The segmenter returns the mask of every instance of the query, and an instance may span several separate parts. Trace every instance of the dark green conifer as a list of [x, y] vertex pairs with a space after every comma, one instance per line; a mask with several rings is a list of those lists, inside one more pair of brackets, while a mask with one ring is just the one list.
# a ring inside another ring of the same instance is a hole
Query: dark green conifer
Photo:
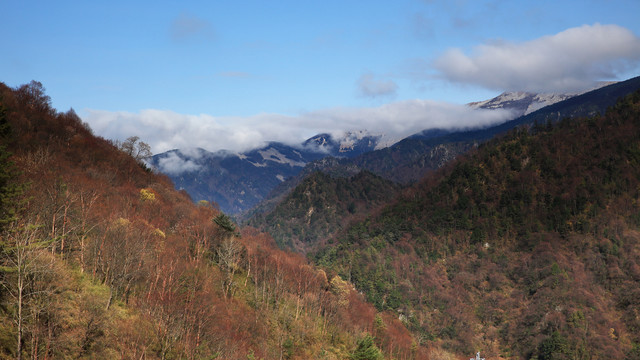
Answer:
[[355, 350], [350, 356], [350, 360], [381, 360], [385, 358], [382, 353], [375, 344], [374, 339], [370, 334], [366, 334], [364, 338], [359, 341]]

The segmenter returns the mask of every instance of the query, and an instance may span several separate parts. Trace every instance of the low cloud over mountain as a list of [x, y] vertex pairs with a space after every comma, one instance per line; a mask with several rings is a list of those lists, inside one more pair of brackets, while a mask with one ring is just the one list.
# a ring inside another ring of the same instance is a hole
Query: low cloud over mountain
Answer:
[[150, 144], [154, 153], [164, 152], [172, 149], [198, 147], [212, 151], [224, 149], [236, 152], [246, 151], [260, 146], [269, 141], [276, 141], [288, 144], [297, 144], [318, 133], [328, 133], [340, 136], [346, 131], [366, 129], [373, 133], [385, 134], [387, 138], [400, 139], [428, 128], [456, 129], [487, 126], [506, 121], [513, 117], [511, 111], [473, 109], [465, 105], [425, 100], [412, 100], [390, 103], [378, 107], [362, 108], [334, 108], [315, 111], [293, 116], [277, 114], [261, 114], [248, 117], [216, 117], [208, 115], [187, 115], [164, 110], [146, 110], [136, 113], [89, 110], [85, 119], [96, 132], [102, 136], [114, 139], [125, 139], [133, 133]]

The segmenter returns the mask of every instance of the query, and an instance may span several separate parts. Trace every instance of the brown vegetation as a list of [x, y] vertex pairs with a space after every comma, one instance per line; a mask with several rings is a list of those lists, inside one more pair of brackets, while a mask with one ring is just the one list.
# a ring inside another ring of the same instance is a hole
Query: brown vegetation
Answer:
[[[344, 359], [356, 348], [358, 340], [372, 332], [386, 356], [401, 359], [425, 358], [422, 348], [416, 346], [410, 333], [393, 317], [379, 313], [348, 284], [335, 287], [337, 277], [309, 265], [302, 256], [278, 250], [270, 237], [249, 228], [236, 230], [216, 208], [207, 204], [194, 205], [184, 193], [175, 191], [168, 178], [151, 172], [140, 161], [108, 141], [95, 136], [72, 110], [62, 114], [53, 110], [41, 84], [35, 82], [13, 89], [0, 84], [0, 120], [12, 130], [2, 141], [7, 166], [14, 162], [16, 171], [6, 170], [8, 182], [2, 184], [4, 228], [0, 234], [0, 285], [0, 358], [128, 358], [311, 359]], [[25, 185], [20, 196], [10, 196], [11, 184]], [[376, 327], [381, 317], [384, 331]]]

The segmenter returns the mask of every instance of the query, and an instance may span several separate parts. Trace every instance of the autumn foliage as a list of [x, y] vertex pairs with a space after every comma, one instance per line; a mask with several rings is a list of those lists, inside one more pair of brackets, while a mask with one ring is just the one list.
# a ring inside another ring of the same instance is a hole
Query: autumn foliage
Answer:
[[[380, 313], [336, 273], [321, 271], [296, 254], [278, 249], [271, 237], [250, 228], [239, 229], [211, 204], [193, 204], [185, 193], [176, 191], [167, 177], [155, 173], [117, 144], [93, 135], [72, 109], [62, 114], [53, 109], [41, 83], [34, 82], [13, 89], [0, 84], [0, 115], [12, 133], [2, 139], [3, 161], [15, 165], [16, 171], [5, 171], [2, 211], [9, 215], [0, 236], [0, 283], [0, 358], [40, 358], [283, 359], [347, 359], [368, 334], [374, 334], [376, 345], [386, 356], [401, 359], [425, 358], [425, 351], [395, 316]], [[22, 189], [17, 197], [6, 192]]]

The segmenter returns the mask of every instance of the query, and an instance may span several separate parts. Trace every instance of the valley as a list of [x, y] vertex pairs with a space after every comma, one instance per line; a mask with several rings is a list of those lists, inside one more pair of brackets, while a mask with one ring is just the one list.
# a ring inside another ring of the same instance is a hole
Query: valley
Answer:
[[395, 1], [86, 1], [4, 1], [0, 9], [3, 50], [0, 65], [0, 360], [621, 360], [640, 360], [640, 29], [638, 0], [584, 1], [409, 0]]
[[[118, 143], [96, 137], [72, 110], [62, 113], [53, 109], [41, 83], [34, 82], [17, 88], [1, 87], [2, 178], [0, 353], [2, 357], [153, 358], [297, 359], [322, 358], [456, 359], [479, 351], [488, 359], [638, 358], [640, 349], [637, 291], [640, 279], [640, 101], [638, 77], [566, 99], [495, 127], [457, 131], [431, 129], [380, 149], [377, 136], [358, 134], [355, 142], [341, 143], [327, 135], [318, 136], [297, 149], [274, 143], [247, 153], [210, 153], [203, 149], [177, 150], [156, 156], [150, 163], [131, 155], [144, 153], [144, 142]], [[211, 198], [194, 200], [186, 187], [199, 182], [227, 194], [227, 208], [242, 209], [232, 191], [243, 191], [257, 207], [245, 213], [245, 222], [238, 223]], [[201, 174], [193, 179], [174, 183], [172, 178], [192, 173]], [[256, 189], [260, 180], [269, 184], [269, 191]], [[241, 174], [248, 169], [259, 169], [253, 175]]]

